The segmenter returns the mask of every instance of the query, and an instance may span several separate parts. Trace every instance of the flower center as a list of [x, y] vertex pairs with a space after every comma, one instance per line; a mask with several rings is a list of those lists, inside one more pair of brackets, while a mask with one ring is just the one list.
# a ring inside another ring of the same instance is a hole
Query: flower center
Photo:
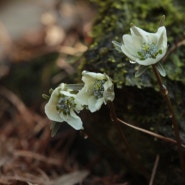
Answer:
[[103, 86], [106, 81], [107, 80], [96, 80], [93, 85], [93, 95], [98, 99], [103, 97], [104, 90], [104, 86]]
[[76, 107], [76, 103], [74, 101], [74, 97], [69, 97], [62, 94], [62, 95], [59, 96], [58, 103], [56, 106], [57, 111], [60, 113], [62, 112], [64, 115], [68, 115], [70, 114], [70, 110], [75, 108]]
[[148, 43], [150, 44], [144, 43], [143, 43], [140, 50], [136, 53], [138, 54], [140, 60], [145, 60], [149, 58], [151, 58], [156, 59], [156, 58], [158, 54], [162, 54], [162, 50], [160, 49], [159, 51], [157, 47], [154, 43]]

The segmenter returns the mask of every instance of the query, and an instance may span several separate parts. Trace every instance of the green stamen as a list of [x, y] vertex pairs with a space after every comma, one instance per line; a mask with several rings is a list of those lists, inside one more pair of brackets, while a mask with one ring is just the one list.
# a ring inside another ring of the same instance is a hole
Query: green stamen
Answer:
[[103, 97], [104, 87], [105, 86], [103, 86], [106, 81], [107, 80], [96, 80], [93, 85], [93, 92], [94, 96], [98, 99]]
[[162, 50], [158, 50], [157, 46], [153, 43], [148, 43], [150, 44], [143, 43], [143, 46], [142, 44], [141, 48], [137, 53], [139, 57], [140, 60], [145, 60], [149, 58], [151, 58], [156, 59], [156, 58], [158, 54], [162, 54]]
[[70, 114], [70, 110], [75, 108], [76, 107], [76, 103], [74, 101], [74, 97], [69, 97], [62, 94], [60, 96], [59, 94], [58, 104], [56, 106], [57, 111], [60, 113], [62, 112], [64, 115], [68, 115]]

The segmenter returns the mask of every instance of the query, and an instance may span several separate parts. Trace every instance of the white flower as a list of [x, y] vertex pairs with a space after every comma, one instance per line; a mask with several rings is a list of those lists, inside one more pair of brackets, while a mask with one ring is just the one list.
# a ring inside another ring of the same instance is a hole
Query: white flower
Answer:
[[123, 44], [119, 45], [120, 44], [114, 41], [113, 40], [113, 44], [119, 49], [129, 58], [131, 63], [138, 63], [138, 64], [146, 66], [154, 64], [158, 62], [163, 58], [166, 53], [167, 49], [167, 41], [166, 28], [163, 26], [158, 28], [157, 32], [155, 33], [150, 33], [143, 30], [135, 26], [130, 27], [131, 34], [132, 35], [128, 34], [123, 35]]
[[77, 98], [79, 102], [83, 105], [87, 106], [90, 111], [93, 112], [94, 112], [100, 109], [103, 103], [105, 104], [109, 101], [113, 101], [115, 96], [114, 91], [114, 86], [110, 77], [105, 74], [99, 73], [90, 72], [86, 71], [83, 71], [82, 74], [82, 81], [84, 82], [84, 86], [79, 92], [77, 95]]
[[78, 112], [84, 108], [79, 103], [76, 98], [76, 94], [74, 94], [72, 93], [73, 89], [69, 89], [66, 84], [62, 83], [52, 92], [52, 93], [50, 98], [48, 102], [45, 106], [45, 112], [48, 118], [53, 121], [60, 122], [66, 122], [75, 129], [78, 130], [83, 129], [81, 118], [76, 114], [77, 113], [75, 112], [80, 113]]

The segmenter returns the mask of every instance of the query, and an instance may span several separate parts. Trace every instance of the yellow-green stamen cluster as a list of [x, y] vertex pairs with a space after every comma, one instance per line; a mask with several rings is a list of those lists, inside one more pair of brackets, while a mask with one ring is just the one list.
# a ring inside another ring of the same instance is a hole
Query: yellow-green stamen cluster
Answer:
[[105, 80], [96, 80], [93, 85], [93, 95], [98, 99], [103, 97], [104, 89], [104, 83], [107, 81]]
[[76, 103], [74, 101], [74, 97], [69, 97], [62, 94], [59, 96], [58, 103], [56, 106], [56, 108], [59, 113], [63, 113], [64, 115], [68, 115], [70, 114], [70, 110], [75, 108], [76, 107]]
[[157, 46], [153, 43], [148, 43], [150, 44], [144, 43], [143, 44], [141, 47], [141, 48], [137, 53], [139, 57], [140, 60], [145, 60], [149, 58], [151, 58], [155, 59], [157, 55], [162, 53], [162, 50], [158, 50]]

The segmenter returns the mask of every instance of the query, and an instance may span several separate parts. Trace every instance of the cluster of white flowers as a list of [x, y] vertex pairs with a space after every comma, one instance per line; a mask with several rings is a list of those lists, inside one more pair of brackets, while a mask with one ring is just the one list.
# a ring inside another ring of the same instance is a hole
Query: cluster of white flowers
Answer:
[[[52, 92], [49, 100], [45, 107], [45, 112], [49, 119], [58, 122], [66, 122], [70, 125], [77, 130], [83, 129], [83, 124], [81, 118], [77, 115], [81, 110], [86, 109], [90, 110], [91, 112], [95, 112], [101, 108], [102, 104], [105, 104], [109, 101], [113, 101], [115, 96], [114, 91], [114, 86], [112, 80], [106, 74], [83, 71], [82, 76], [83, 85], [79, 84], [66, 84], [62, 83]], [[144, 67], [135, 76], [139, 76], [143, 73], [143, 69], [150, 65], [156, 65], [159, 72], [162, 76], [165, 76], [165, 71], [159, 61], [165, 56], [167, 49], [167, 41], [166, 28], [163, 26], [159, 27], [156, 33], [150, 33], [143, 30], [133, 25], [130, 29], [131, 34], [127, 34], [123, 35], [123, 43], [119, 43], [115, 41], [113, 41], [114, 46], [115, 44], [116, 49], [122, 52], [129, 58], [131, 63], [137, 63]]]
[[109, 101], [113, 101], [115, 96], [114, 91], [114, 86], [112, 81], [108, 75], [100, 73], [89, 72], [84, 70], [82, 73], [82, 80], [84, 83], [84, 85], [78, 84], [73, 85], [62, 83], [54, 90], [52, 92], [48, 102], [45, 106], [45, 112], [48, 118], [53, 121], [60, 122], [66, 122], [75, 129], [78, 130], [83, 129], [83, 124], [81, 118], [77, 115], [80, 111], [84, 109], [88, 109], [92, 112], [99, 110], [103, 104], [105, 104]]

